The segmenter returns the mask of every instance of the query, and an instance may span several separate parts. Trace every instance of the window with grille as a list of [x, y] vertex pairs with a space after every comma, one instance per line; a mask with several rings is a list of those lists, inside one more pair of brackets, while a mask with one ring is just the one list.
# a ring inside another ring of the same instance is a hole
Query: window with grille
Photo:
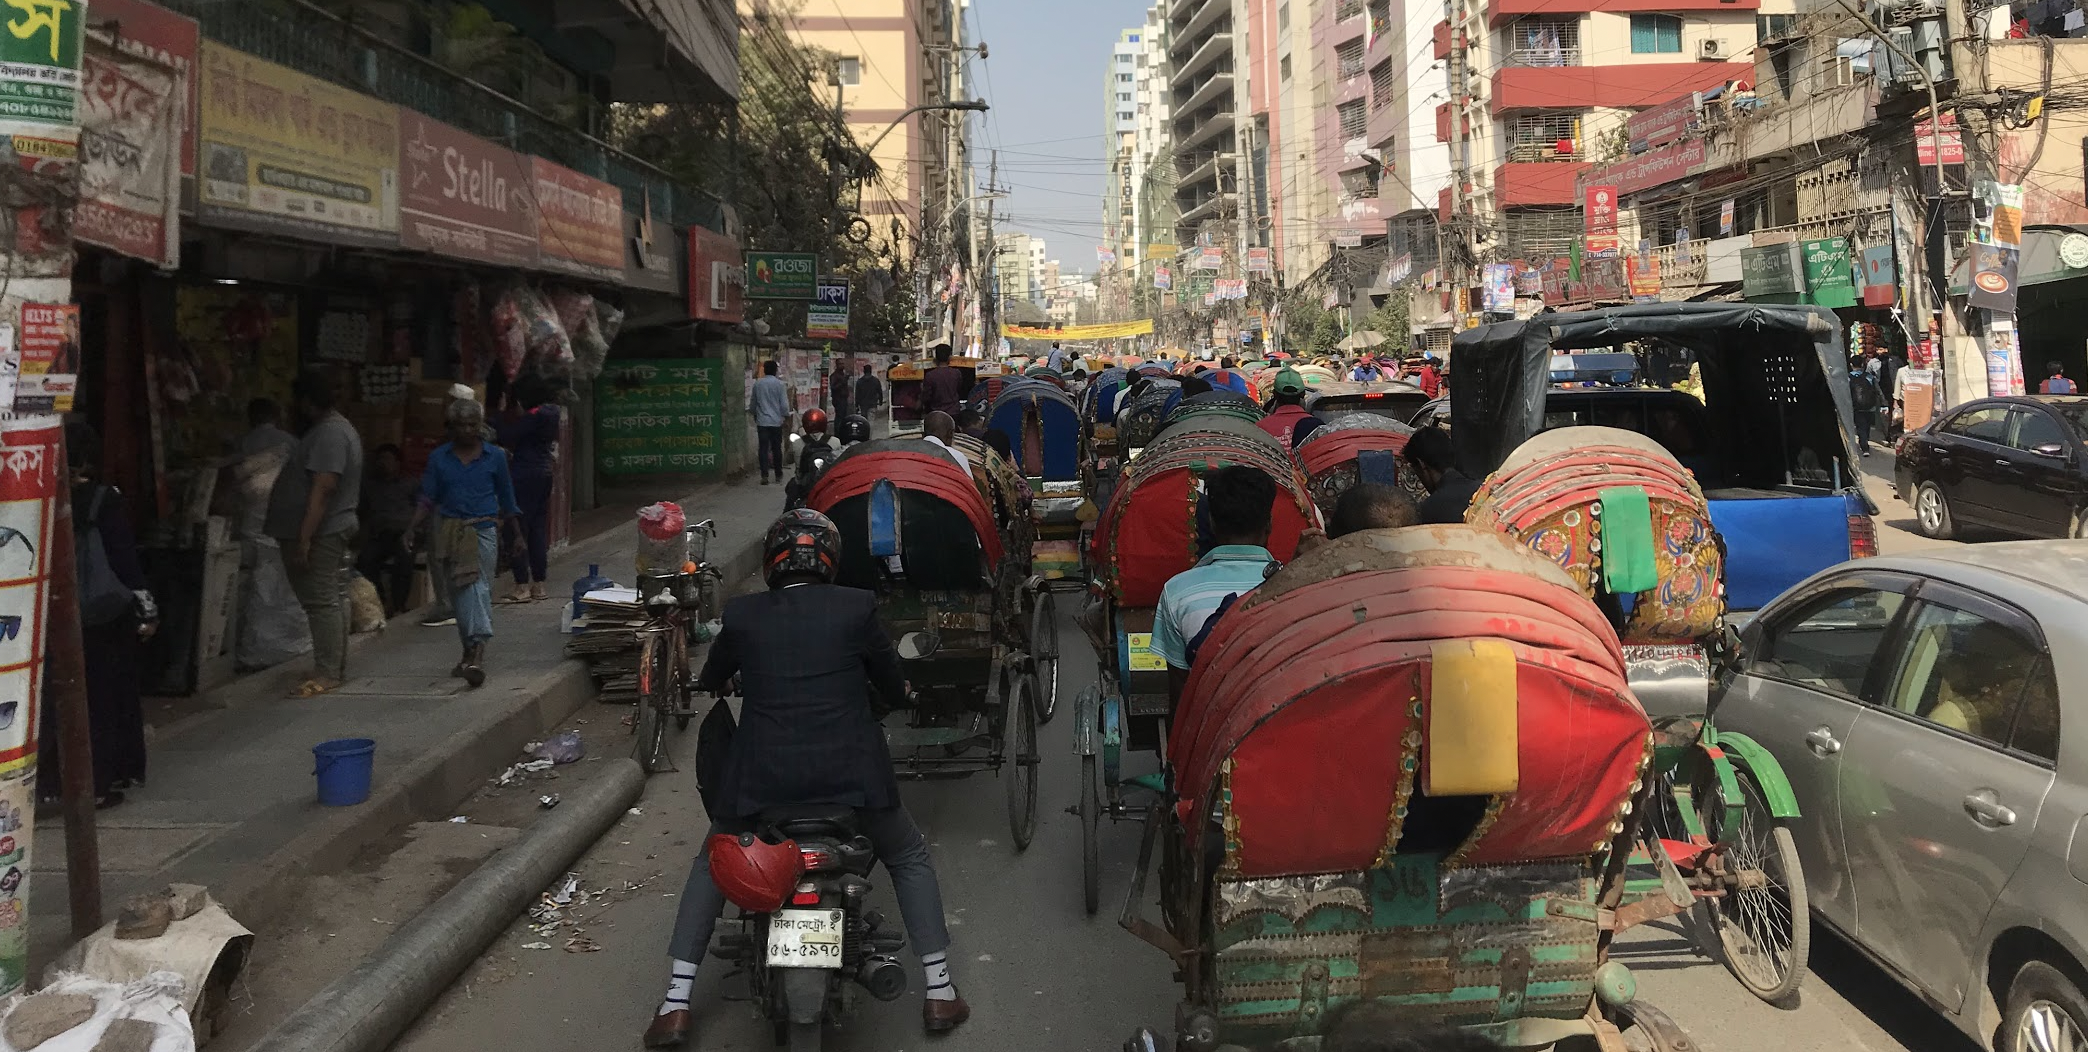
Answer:
[[1364, 44], [1361, 39], [1350, 41], [1337, 46], [1335, 50], [1337, 61], [1337, 76], [1343, 79], [1351, 78], [1359, 75], [1363, 72]]
[[1116, 80], [1120, 83], [1132, 83], [1134, 78], [1132, 73], [1119, 73]]
[[1371, 86], [1370, 105], [1372, 110], [1380, 109], [1390, 103], [1394, 94], [1396, 84], [1392, 62], [1388, 59], [1371, 70]]
[[847, 87], [855, 87], [861, 84], [861, 63], [859, 58], [846, 56], [838, 59], [838, 79], [840, 84]]
[[1373, 35], [1388, 33], [1391, 28], [1391, 13], [1389, 0], [1373, 0], [1369, 5], [1370, 24]]
[[1681, 49], [1681, 19], [1672, 15], [1652, 14], [1633, 14], [1630, 19], [1631, 51], [1635, 54], [1656, 54], [1679, 53]]
[[1555, 67], [1576, 66], [1581, 64], [1580, 26], [1578, 17], [1527, 17], [1514, 22], [1508, 29], [1508, 64], [1533, 67]]
[[1364, 0], [1338, 0], [1335, 17], [1337, 22], [1357, 17], [1363, 14], [1364, 8]]
[[1281, 80], [1289, 80], [1292, 75], [1292, 61], [1290, 55], [1286, 54], [1280, 58], [1279, 65], [1279, 75]]
[[1579, 113], [1524, 113], [1515, 115], [1505, 126], [1510, 162], [1558, 161], [1578, 161]]
[[1794, 14], [1756, 15], [1758, 42], [1784, 39], [1797, 35], [1798, 16]]
[[1561, 208], [1528, 208], [1503, 210], [1500, 215], [1501, 237], [1501, 250], [1508, 257], [1530, 260], [1551, 259], [1570, 255], [1573, 243], [1583, 232], [1579, 209], [1569, 206]]
[[1344, 138], [1353, 138], [1366, 134], [1368, 121], [1367, 109], [1364, 100], [1356, 100], [1340, 104], [1337, 108], [1340, 132]]

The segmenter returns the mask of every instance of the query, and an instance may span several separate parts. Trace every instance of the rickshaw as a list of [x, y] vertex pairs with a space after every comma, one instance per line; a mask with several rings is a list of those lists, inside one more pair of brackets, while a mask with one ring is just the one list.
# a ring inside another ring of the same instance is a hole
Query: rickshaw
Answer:
[[1719, 731], [1700, 705], [1672, 715], [1657, 710], [1679, 675], [1686, 691], [1693, 656], [1723, 648], [1724, 550], [1697, 481], [1666, 449], [1647, 437], [1614, 428], [1579, 426], [1543, 432], [1519, 446], [1481, 486], [1467, 514], [1468, 523], [1505, 534], [1561, 567], [1618, 629], [1633, 690], [1653, 710], [1658, 741], [1653, 775], [1659, 788], [1626, 898], [1663, 910], [1669, 880], [1680, 878], [1716, 933], [1726, 966], [1748, 991], [1774, 1003], [1802, 984], [1809, 938], [1804, 878], [1786, 816], [1771, 814], [1768, 793], [1790, 798], [1787, 778], [1771, 756], [1750, 738]]
[[1193, 566], [1199, 556], [1196, 511], [1204, 475], [1225, 466], [1242, 465], [1260, 470], [1276, 481], [1269, 551], [1280, 561], [1294, 555], [1301, 532], [1320, 523], [1301, 474], [1273, 438], [1248, 423], [1228, 416], [1196, 421], [1152, 443], [1126, 470], [1089, 543], [1088, 560], [1095, 573], [1081, 621], [1100, 664], [1096, 685], [1083, 692], [1076, 704], [1075, 750], [1080, 768], [1079, 801], [1073, 810], [1081, 819], [1084, 904], [1091, 915], [1099, 909], [1099, 820], [1137, 818], [1143, 810], [1126, 802], [1127, 790], [1158, 791], [1163, 784], [1151, 775], [1127, 779], [1121, 765], [1124, 749], [1156, 752], [1164, 762], [1169, 706], [1166, 665], [1151, 648], [1151, 634], [1160, 593], [1170, 577]]
[[880, 623], [894, 640], [906, 640], [899, 654], [919, 700], [910, 711], [891, 714], [884, 721], [887, 742], [902, 777], [960, 777], [987, 770], [1005, 775], [1010, 829], [1017, 850], [1027, 849], [1036, 827], [1039, 705], [1038, 674], [1024, 613], [1028, 583], [1024, 553], [1011, 550], [1024, 509], [1010, 509], [1006, 526], [987, 494], [1001, 487], [990, 451], [981, 446], [969, 453], [986, 478], [966, 474], [947, 454], [916, 438], [864, 442], [847, 450], [813, 488], [806, 505], [832, 518], [844, 539], [837, 583], [875, 592]]
[[1428, 497], [1416, 473], [1402, 468], [1398, 461], [1415, 429], [1399, 421], [1365, 413], [1345, 414], [1311, 432], [1294, 450], [1294, 455], [1307, 478], [1313, 498], [1324, 515], [1330, 516], [1341, 495], [1361, 481], [1401, 487], [1418, 502]]
[[1148, 377], [1149, 381], [1142, 389], [1121, 399], [1116, 418], [1118, 448], [1125, 459], [1133, 459], [1151, 442], [1167, 415], [1181, 400], [1181, 386], [1179, 381], [1169, 378]]
[[[918, 431], [925, 416], [921, 409], [921, 385], [926, 372], [937, 365], [931, 357], [894, 364], [887, 372], [891, 403], [891, 420], [894, 431]], [[1001, 369], [1000, 364], [969, 357], [954, 357], [949, 364], [965, 372], [968, 390], [975, 387], [981, 377], [999, 376]]]
[[1039, 680], [1045, 721], [1055, 714], [1057, 652], [1055, 631], [1056, 593], [1080, 592], [1086, 585], [1079, 538], [1096, 513], [1081, 455], [1084, 426], [1076, 400], [1062, 389], [1043, 382], [1027, 381], [1007, 386], [986, 411], [987, 426], [1009, 435], [1016, 469], [1027, 480], [1034, 495], [1035, 542], [1030, 546], [1032, 620], [1039, 627], [1033, 635], [1040, 665], [1050, 673]]
[[[1623, 653], [1607, 621], [1558, 566], [1496, 533], [1464, 525], [1356, 532], [1297, 558], [1239, 601], [1218, 623], [1188, 680], [1169, 738], [1169, 791], [1152, 806], [1121, 925], [1170, 956], [1183, 989], [1173, 1048], [1198, 1052], [1315, 1052], [1365, 1005], [1371, 1022], [1468, 1028], [1512, 1050], [1645, 1048], [1668, 1052], [1694, 1047], [1666, 1015], [1637, 998], [1633, 974], [1608, 954], [1614, 935], [1634, 919], [1624, 910], [1625, 862], [1643, 821], [1653, 758], [1651, 726], [1626, 683]], [[1146, 880], [1157, 858], [1159, 922], [1147, 918]], [[1156, 1033], [1141, 1031], [1125, 1048], [1166, 1047]]]

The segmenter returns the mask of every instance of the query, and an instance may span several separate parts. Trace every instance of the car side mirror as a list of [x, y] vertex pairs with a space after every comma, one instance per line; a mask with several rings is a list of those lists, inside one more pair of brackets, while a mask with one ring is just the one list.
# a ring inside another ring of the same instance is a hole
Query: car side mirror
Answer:
[[2031, 452], [2037, 456], [2055, 459], [2065, 459], [2067, 455], [2066, 447], [2058, 443], [2045, 443], [2032, 448]]

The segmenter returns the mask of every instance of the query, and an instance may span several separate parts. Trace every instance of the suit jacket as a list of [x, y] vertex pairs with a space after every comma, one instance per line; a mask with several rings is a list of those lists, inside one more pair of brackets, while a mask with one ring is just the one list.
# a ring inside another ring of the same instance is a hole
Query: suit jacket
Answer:
[[899, 797], [892, 761], [871, 706], [873, 687], [895, 706], [902, 700], [904, 680], [897, 654], [877, 618], [873, 593], [834, 585], [810, 584], [731, 598], [724, 607], [722, 632], [712, 644], [699, 681], [706, 690], [722, 686], [735, 672], [742, 678], [743, 700], [739, 723], [719, 787], [719, 817], [746, 818], [771, 807], [793, 804], [836, 804], [875, 810], [899, 805]]

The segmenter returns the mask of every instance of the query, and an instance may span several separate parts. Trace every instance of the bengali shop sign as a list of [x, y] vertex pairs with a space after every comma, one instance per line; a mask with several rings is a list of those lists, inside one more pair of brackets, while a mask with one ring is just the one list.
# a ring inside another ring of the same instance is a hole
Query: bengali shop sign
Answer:
[[[196, 167], [196, 138], [193, 134], [199, 85], [196, 68], [202, 42], [198, 21], [144, 0], [93, 0], [88, 37], [126, 57], [172, 68], [176, 78], [175, 97], [185, 102], [173, 105], [175, 138], [180, 150], [180, 174], [193, 177]], [[91, 93], [94, 89], [91, 75], [86, 90]]]
[[179, 263], [178, 203], [180, 190], [181, 103], [185, 78], [172, 66], [113, 49], [96, 36], [87, 47], [79, 150], [80, 184], [74, 231], [78, 239], [170, 268]]
[[532, 157], [535, 197], [540, 212], [538, 236], [541, 268], [609, 282], [619, 281], [624, 274], [623, 211], [621, 192], [617, 187], [539, 158]]
[[0, 18], [7, 31], [0, 34], [0, 118], [14, 124], [71, 125], [77, 122], [87, 6], [78, 0], [7, 0], [7, 10]]
[[198, 179], [198, 216], [205, 222], [240, 229], [297, 235], [342, 244], [390, 246], [398, 243], [399, 108], [207, 40], [203, 42], [200, 110], [201, 168]]
[[402, 247], [503, 266], [526, 267], [537, 261], [537, 230], [529, 165], [521, 155], [413, 111], [400, 110], [400, 242]]
[[1627, 134], [1632, 150], [1643, 150], [1661, 146], [1680, 138], [1694, 130], [1700, 106], [1701, 93], [1692, 93], [1632, 115], [1627, 119]]
[[1591, 186], [1597, 182], [1613, 186], [1617, 195], [1626, 195], [1686, 177], [1706, 162], [1706, 142], [1699, 138], [1663, 147], [1634, 158], [1604, 167], [1588, 177]]
[[719, 471], [723, 467], [722, 360], [662, 359], [613, 362], [595, 382], [597, 468], [604, 475], [633, 475]]

